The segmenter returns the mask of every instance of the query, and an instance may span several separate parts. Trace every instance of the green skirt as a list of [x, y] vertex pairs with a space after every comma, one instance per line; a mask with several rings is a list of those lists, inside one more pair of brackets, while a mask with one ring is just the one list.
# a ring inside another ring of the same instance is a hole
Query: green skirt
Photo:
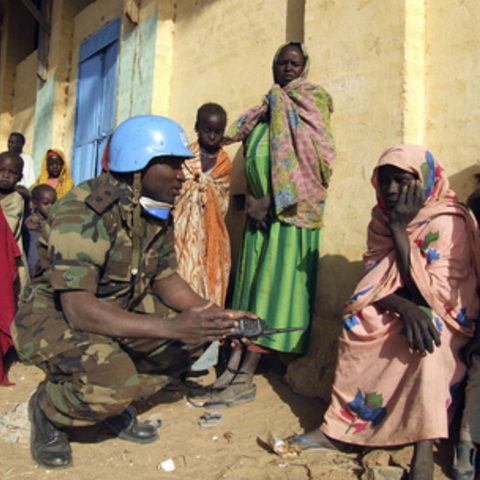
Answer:
[[[321, 230], [301, 228], [280, 222], [272, 209], [270, 213], [271, 225], [269, 232], [255, 229], [247, 219], [240, 253], [232, 308], [250, 311], [266, 321], [269, 329], [301, 327], [306, 330], [260, 337], [255, 343], [263, 347], [278, 351], [302, 354], [307, 352], [310, 323], [314, 313], [316, 286], [321, 238]], [[271, 190], [270, 173], [270, 161], [268, 135], [268, 124], [258, 124], [249, 136], [246, 159], [246, 176], [252, 194], [257, 198], [261, 198]]]

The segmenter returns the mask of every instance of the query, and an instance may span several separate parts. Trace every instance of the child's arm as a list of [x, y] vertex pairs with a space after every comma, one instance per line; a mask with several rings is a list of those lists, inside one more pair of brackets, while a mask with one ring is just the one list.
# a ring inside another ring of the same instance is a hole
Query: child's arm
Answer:
[[2, 208], [4, 215], [17, 243], [21, 237], [23, 219], [25, 210], [23, 197], [19, 193], [15, 192], [10, 195], [2, 200]]

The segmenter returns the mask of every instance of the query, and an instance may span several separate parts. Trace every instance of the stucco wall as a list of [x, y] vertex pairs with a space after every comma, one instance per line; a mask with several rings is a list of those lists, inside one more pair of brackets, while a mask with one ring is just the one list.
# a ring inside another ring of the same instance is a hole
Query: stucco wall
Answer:
[[231, 122], [247, 109], [260, 103], [263, 95], [267, 92], [272, 82], [271, 62], [276, 49], [285, 39], [287, 0], [236, 2], [234, 9], [230, 0], [185, 0], [178, 3], [176, 12], [172, 79], [171, 116], [185, 127], [188, 137], [193, 141], [195, 137], [193, 128], [197, 108], [207, 101], [214, 101], [221, 104], [227, 111]]
[[[284, 43], [289, 35], [299, 35], [303, 30], [303, 17], [297, 13], [302, 12], [303, 1], [273, 0], [236, 2], [233, 7], [231, 0], [185, 0], [177, 3], [173, 19], [174, 34], [173, 38], [170, 115], [184, 127], [191, 142], [196, 140], [194, 126], [197, 109], [205, 102], [215, 102], [221, 104], [227, 111], [229, 124], [239, 117], [245, 110], [259, 104], [273, 82], [271, 66], [274, 54], [280, 44]], [[232, 272], [235, 272], [236, 262], [241, 240], [245, 215], [238, 208], [245, 189], [242, 148], [238, 143], [226, 148], [234, 163], [231, 190], [234, 197], [226, 220], [232, 243]], [[165, 21], [159, 28], [160, 33], [167, 32], [171, 25]], [[300, 39], [289, 37], [288, 40]]]
[[465, 200], [475, 185], [473, 174], [480, 172], [480, 150], [479, 139], [480, 115], [480, 58], [478, 54], [480, 47], [480, 33], [478, 26], [480, 15], [480, 2], [473, 0], [458, 1], [454, 0], [436, 0], [427, 2], [426, 19], [426, 71], [425, 82], [426, 106], [425, 117], [426, 143], [432, 151], [441, 161], [445, 167], [453, 187], [461, 200]]
[[309, 353], [290, 367], [287, 376], [289, 382], [299, 392], [328, 399], [335, 363], [336, 339], [341, 329], [342, 304], [350, 295], [362, 271], [361, 257], [365, 246], [366, 230], [374, 200], [370, 179], [371, 171], [382, 151], [393, 143], [419, 143], [425, 145], [441, 160], [460, 199], [464, 201], [474, 187], [473, 173], [479, 172], [478, 128], [480, 111], [480, 99], [476, 94], [480, 81], [480, 62], [476, 53], [480, 44], [480, 34], [475, 26], [480, 16], [480, 4], [472, 0], [461, 2], [443, 0], [432, 2], [421, 0], [391, 0], [386, 9], [384, 1], [323, 2], [312, 0], [306, 2], [306, 40], [316, 61], [312, 69], [312, 78], [318, 78], [334, 97], [336, 109], [333, 122], [338, 155], [328, 201], [322, 248], [316, 310]]
[[[27, 152], [33, 151], [37, 163], [52, 141], [71, 156], [74, 131], [79, 49], [82, 42], [116, 17], [122, 16], [122, 36], [120, 48], [117, 102], [117, 123], [131, 115], [146, 113], [169, 115], [184, 126], [190, 141], [195, 140], [194, 124], [197, 107], [208, 101], [218, 102], [226, 108], [230, 123], [249, 107], [259, 104], [272, 83], [271, 64], [275, 50], [283, 41], [304, 38], [312, 58], [311, 81], [322, 85], [333, 95], [335, 107], [332, 122], [337, 149], [337, 157], [328, 199], [322, 243], [316, 312], [309, 355], [289, 368], [288, 379], [298, 391], [327, 398], [336, 349], [335, 339], [341, 326], [342, 305], [352, 292], [363, 270], [361, 261], [366, 239], [366, 229], [375, 199], [370, 183], [371, 172], [381, 152], [389, 145], [402, 142], [424, 143], [442, 161], [460, 198], [464, 200], [474, 186], [473, 173], [480, 171], [477, 128], [480, 122], [480, 60], [478, 54], [480, 35], [477, 25], [480, 14], [480, 3], [476, 0], [353, 0], [339, 2], [320, 0], [247, 0], [240, 2], [229, 0], [142, 0], [136, 25], [122, 13], [136, 3], [129, 0], [54, 0], [48, 80], [37, 92], [33, 88], [35, 68], [34, 55], [15, 67], [20, 60], [11, 56], [14, 39], [5, 23], [1, 55], [0, 116], [0, 142], [4, 142], [12, 126], [27, 134]], [[237, 145], [227, 148], [234, 161], [233, 194], [243, 193], [241, 148]], [[231, 227], [235, 253], [241, 234], [242, 218], [234, 212]], [[36, 146], [33, 150], [33, 121], [35, 125]], [[13, 69], [17, 68], [17, 80], [13, 83]]]
[[290, 366], [287, 376], [289, 383], [299, 392], [328, 399], [335, 364], [337, 339], [341, 329], [342, 306], [351, 294], [363, 270], [361, 259], [366, 243], [366, 230], [375, 198], [370, 182], [371, 173], [379, 156], [388, 145], [403, 142], [403, 112], [405, 87], [403, 74], [405, 65], [405, 26], [406, 10], [404, 0], [391, 0], [385, 9], [385, 2], [375, 1], [353, 0], [348, 2], [331, 2], [307, 1], [306, 12], [305, 39], [312, 57], [311, 81], [319, 83], [331, 93], [334, 99], [335, 110], [332, 121], [337, 153], [326, 209], [325, 224], [322, 240], [316, 310], [308, 355]]
[[36, 51], [31, 54], [23, 61], [18, 64], [16, 68], [15, 83], [14, 87], [15, 91], [13, 110], [13, 119], [11, 127], [11, 131], [17, 131], [23, 133], [26, 139], [26, 143], [23, 149], [26, 154], [33, 155], [34, 137], [34, 130], [36, 103], [37, 78], [36, 74], [37, 58], [37, 53]]
[[16, 91], [18, 84], [16, 80], [18, 73], [16, 69], [18, 64], [22, 62], [30, 55], [33, 50], [35, 29], [33, 20], [27, 12], [26, 8], [20, 1], [12, 0], [4, 0], [2, 7], [2, 11], [3, 9], [0, 48], [0, 141], [1, 151], [5, 150], [8, 137], [11, 131], [13, 131], [16, 124], [15, 119], [16, 114], [14, 105], [15, 101]]
[[123, 34], [121, 40], [121, 50], [118, 80], [117, 111], [116, 116], [117, 124], [132, 116], [150, 114], [152, 110], [152, 101], [154, 86], [156, 54], [155, 49], [158, 24], [158, 13], [154, 13], [144, 19], [136, 26]]

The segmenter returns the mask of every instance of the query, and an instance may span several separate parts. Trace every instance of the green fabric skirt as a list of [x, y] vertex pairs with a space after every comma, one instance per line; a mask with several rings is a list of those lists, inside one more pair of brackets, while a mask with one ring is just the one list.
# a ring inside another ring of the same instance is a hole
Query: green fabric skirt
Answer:
[[[301, 228], [280, 222], [276, 216], [273, 207], [270, 212], [271, 226], [269, 232], [255, 229], [247, 219], [237, 270], [233, 303], [233, 309], [249, 310], [266, 321], [269, 329], [296, 327], [302, 327], [306, 330], [260, 337], [255, 343], [263, 347], [278, 351], [302, 354], [307, 352], [310, 324], [314, 311], [316, 286], [321, 238], [321, 230]], [[256, 198], [261, 198], [271, 191], [270, 170], [269, 137], [268, 123], [260, 123], [253, 129], [248, 141], [245, 171], [250, 190]]]

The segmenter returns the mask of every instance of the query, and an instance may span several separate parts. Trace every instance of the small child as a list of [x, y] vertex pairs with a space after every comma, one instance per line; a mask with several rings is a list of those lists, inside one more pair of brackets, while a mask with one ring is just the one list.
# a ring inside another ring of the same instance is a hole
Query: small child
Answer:
[[0, 154], [0, 202], [3, 212], [17, 244], [21, 252], [23, 264], [19, 266], [18, 270], [21, 288], [25, 286], [29, 279], [28, 271], [25, 267], [26, 263], [23, 246], [22, 230], [25, 211], [25, 201], [21, 194], [16, 191], [15, 186], [23, 176], [23, 159], [16, 153], [7, 151]]
[[224, 307], [230, 271], [230, 242], [224, 219], [228, 209], [232, 166], [232, 162], [220, 145], [224, 138], [227, 118], [225, 110], [219, 104], [209, 103], [199, 108], [195, 125], [198, 141], [190, 145], [191, 150], [197, 157], [193, 159], [187, 159], [182, 166], [185, 177], [185, 181], [175, 203], [174, 211], [175, 251], [179, 267], [178, 273], [192, 288], [198, 295]]
[[[465, 394], [465, 404], [460, 431], [460, 436], [459, 443], [456, 447], [454, 464], [452, 470], [452, 478], [455, 480], [473, 480], [478, 477], [475, 471], [477, 450], [480, 443], [480, 320], [477, 321], [474, 337], [465, 348], [465, 355], [468, 366], [468, 379]], [[480, 187], [468, 197], [467, 203], [480, 225]]]
[[57, 199], [59, 199], [66, 193], [73, 188], [74, 184], [67, 165], [64, 153], [60, 150], [56, 149], [49, 149], [46, 154], [43, 160], [40, 175], [37, 179], [34, 186], [42, 184], [46, 184], [55, 189], [57, 195]]
[[37, 241], [43, 231], [50, 209], [57, 199], [57, 195], [55, 189], [46, 184], [41, 184], [33, 188], [31, 195], [33, 208], [33, 213], [28, 216], [25, 221], [26, 234], [24, 238], [25, 248], [30, 277], [33, 278], [34, 271], [38, 260]]
[[[185, 160], [182, 166], [185, 177], [185, 181], [175, 203], [173, 211], [175, 239], [175, 252], [178, 263], [178, 273], [192, 288], [199, 295], [221, 306], [225, 306], [225, 302], [231, 265], [230, 241], [224, 218], [228, 209], [232, 167], [231, 160], [221, 147], [225, 131], [227, 119], [226, 111], [219, 105], [214, 103], [207, 103], [198, 108], [195, 126], [198, 141], [190, 145], [190, 149], [197, 158]], [[203, 370], [216, 363], [218, 356], [218, 342], [214, 342], [196, 364], [192, 366], [192, 370]]]

